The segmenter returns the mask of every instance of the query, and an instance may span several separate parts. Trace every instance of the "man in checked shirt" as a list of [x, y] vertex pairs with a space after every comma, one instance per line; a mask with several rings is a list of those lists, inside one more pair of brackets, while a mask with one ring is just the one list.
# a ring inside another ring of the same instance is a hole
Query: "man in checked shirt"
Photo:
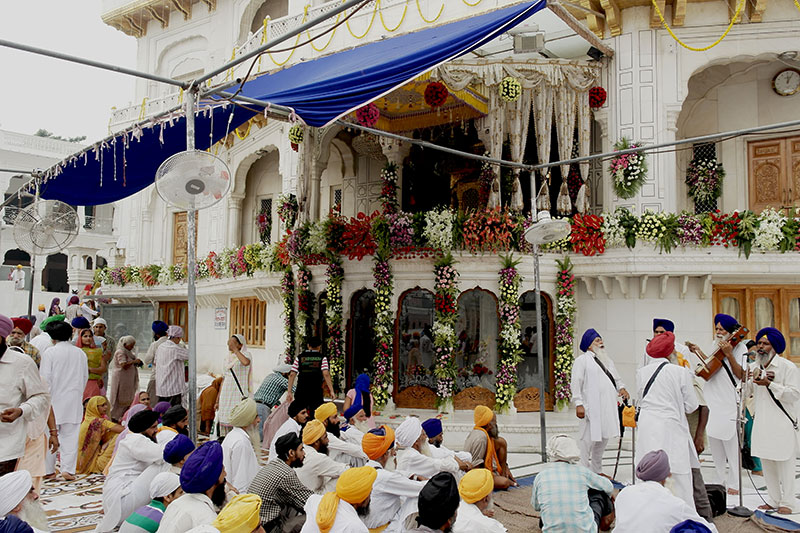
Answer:
[[303, 444], [299, 436], [293, 432], [279, 437], [275, 444], [277, 457], [271, 459], [258, 473], [251, 483], [248, 492], [260, 496], [263, 502], [260, 511], [261, 524], [266, 533], [299, 532], [305, 522], [304, 505], [313, 492], [300, 482], [294, 469], [302, 466], [305, 455]]

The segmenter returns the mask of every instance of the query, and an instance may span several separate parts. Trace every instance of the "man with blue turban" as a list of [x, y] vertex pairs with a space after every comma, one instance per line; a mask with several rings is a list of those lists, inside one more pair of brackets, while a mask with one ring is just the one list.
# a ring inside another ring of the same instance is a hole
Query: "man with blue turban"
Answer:
[[440, 418], [429, 418], [422, 423], [422, 428], [428, 439], [430, 455], [435, 458], [443, 458], [456, 456], [463, 461], [470, 463], [474, 462], [471, 452], [463, 451], [456, 452], [449, 449], [443, 445], [443, 427]]
[[571, 388], [576, 407], [576, 415], [579, 419], [579, 441], [581, 464], [596, 473], [602, 473], [602, 458], [608, 439], [619, 437], [619, 423], [617, 403], [618, 395], [626, 399], [630, 397], [612, 360], [607, 354], [603, 340], [599, 333], [593, 329], [589, 329], [584, 332], [580, 344], [580, 349], [583, 353], [574, 361], [571, 382]]
[[768, 504], [762, 505], [760, 509], [776, 509], [779, 514], [788, 514], [797, 510], [795, 495], [795, 469], [798, 405], [800, 401], [800, 371], [794, 363], [779, 355], [786, 349], [786, 340], [779, 330], [770, 327], [759, 330], [755, 337], [757, 350], [756, 360], [748, 367], [753, 376], [755, 417], [752, 433], [752, 454], [761, 459], [768, 495]]
[[223, 447], [216, 441], [209, 441], [197, 448], [185, 462], [180, 474], [180, 483], [184, 494], [167, 507], [158, 530], [173, 533], [184, 533], [198, 526], [211, 524], [215, 520], [218, 510], [224, 505], [226, 496], [225, 492], [226, 474], [223, 464]]
[[[743, 342], [733, 346], [728, 340], [731, 334], [739, 329], [738, 321], [730, 315], [719, 313], [714, 317], [715, 333], [714, 345], [720, 349], [724, 355], [721, 368], [708, 379], [704, 387], [704, 395], [709, 411], [709, 417], [706, 429], [715, 469], [719, 482], [727, 487], [728, 494], [737, 495], [739, 490], [739, 450], [736, 432], [737, 406], [737, 387], [744, 374], [741, 363], [746, 360], [747, 348]], [[702, 353], [695, 344], [688, 346], [692, 352], [704, 359], [712, 355]]]

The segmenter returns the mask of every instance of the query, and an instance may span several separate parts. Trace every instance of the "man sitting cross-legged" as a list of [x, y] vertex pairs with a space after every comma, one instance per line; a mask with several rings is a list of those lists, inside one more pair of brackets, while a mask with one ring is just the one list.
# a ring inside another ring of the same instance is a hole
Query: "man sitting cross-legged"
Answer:
[[494, 476], [494, 489], [506, 489], [511, 486], [517, 486], [517, 482], [511, 473], [507, 463], [507, 444], [505, 439], [499, 436], [496, 417], [490, 408], [483, 406], [477, 406], [474, 411], [474, 428], [468, 435], [465, 442], [465, 450], [470, 453], [473, 458], [472, 466], [490, 470]]

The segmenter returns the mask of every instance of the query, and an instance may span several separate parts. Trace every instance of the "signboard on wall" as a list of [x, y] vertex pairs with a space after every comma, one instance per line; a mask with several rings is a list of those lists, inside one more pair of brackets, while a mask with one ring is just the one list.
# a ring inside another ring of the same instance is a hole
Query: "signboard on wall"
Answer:
[[221, 330], [227, 329], [227, 307], [219, 307], [215, 308], [214, 321], [214, 329]]

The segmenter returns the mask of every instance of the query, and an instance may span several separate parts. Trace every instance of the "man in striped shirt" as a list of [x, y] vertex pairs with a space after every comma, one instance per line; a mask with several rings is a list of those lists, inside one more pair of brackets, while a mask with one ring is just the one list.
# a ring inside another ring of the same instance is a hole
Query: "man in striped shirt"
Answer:
[[[288, 383], [287, 401], [292, 402], [296, 396], [308, 410], [309, 414], [313, 413], [317, 408], [324, 403], [323, 390], [323, 383], [327, 386], [331, 394], [334, 394], [333, 386], [329, 370], [328, 359], [320, 352], [322, 343], [318, 336], [310, 336], [307, 342], [308, 349], [302, 353], [295, 359], [289, 374]], [[296, 381], [297, 387], [295, 392], [294, 386]]]
[[180, 326], [170, 325], [167, 334], [168, 340], [158, 347], [155, 358], [156, 365], [156, 391], [159, 401], [166, 401], [173, 405], [180, 405], [182, 394], [186, 391], [185, 379], [184, 362], [188, 360], [188, 349], [179, 344], [184, 334], [183, 330]]
[[150, 495], [152, 500], [149, 504], [138, 509], [120, 526], [119, 533], [155, 533], [158, 529], [165, 510], [170, 503], [183, 494], [180, 484], [179, 476], [171, 472], [162, 472], [153, 479], [150, 485]]

